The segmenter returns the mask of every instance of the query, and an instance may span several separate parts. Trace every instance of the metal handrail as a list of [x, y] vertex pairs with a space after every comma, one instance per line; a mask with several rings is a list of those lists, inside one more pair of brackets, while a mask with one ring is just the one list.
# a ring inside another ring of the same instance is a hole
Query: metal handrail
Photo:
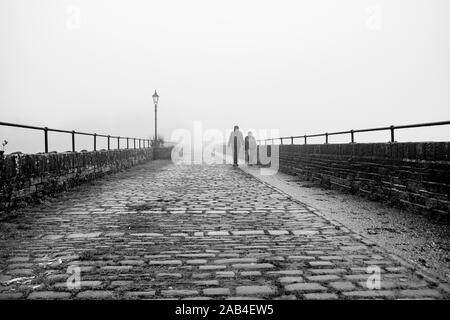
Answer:
[[318, 137], [325, 136], [325, 144], [328, 144], [328, 137], [332, 135], [351, 134], [351, 143], [355, 143], [354, 137], [354, 133], [368, 132], [389, 130], [391, 134], [390, 142], [395, 142], [395, 135], [394, 130], [399, 129], [413, 128], [422, 127], [436, 126], [445, 125], [450, 125], [450, 121], [442, 121], [438, 122], [434, 122], [414, 124], [396, 126], [392, 125], [387, 127], [382, 127], [365, 129], [361, 129], [326, 133], [308, 135], [294, 136], [287, 136], [276, 138], [272, 138], [257, 140], [260, 145], [264, 141], [266, 145], [268, 141], [272, 141], [272, 145], [274, 142], [274, 140], [279, 140], [282, 145], [284, 139], [290, 139], [292, 144], [294, 144], [294, 139], [303, 138], [304, 140], [304, 144], [307, 144], [307, 139], [313, 137]]
[[141, 149], [141, 142], [142, 144], [142, 148], [145, 148], [147, 142], [147, 148], [149, 148], [151, 144], [150, 139], [135, 138], [118, 136], [105, 135], [101, 134], [81, 132], [72, 130], [73, 131], [59, 129], [55, 129], [46, 127], [41, 127], [12, 123], [4, 122], [0, 122], [0, 126], [4, 126], [20, 128], [44, 131], [44, 152], [48, 154], [48, 132], [54, 132], [72, 134], [72, 150], [74, 153], [76, 149], [75, 138], [76, 135], [81, 135], [90, 136], [94, 137], [94, 151], [97, 151], [97, 137], [107, 138], [108, 150], [111, 150], [110, 139], [117, 139], [117, 149], [120, 149], [120, 139], [126, 139], [127, 143], [127, 149], [129, 149], [129, 142], [131, 139], [134, 143], [134, 149], [136, 149], [136, 141], [138, 141], [139, 145], [138, 149]]

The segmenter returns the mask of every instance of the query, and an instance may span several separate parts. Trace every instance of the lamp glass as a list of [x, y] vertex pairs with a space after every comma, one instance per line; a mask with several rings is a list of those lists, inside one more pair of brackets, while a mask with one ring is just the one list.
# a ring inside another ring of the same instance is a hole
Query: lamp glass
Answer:
[[155, 89], [155, 92], [152, 97], [153, 97], [154, 104], [157, 104], [159, 99], [159, 95], [157, 93]]

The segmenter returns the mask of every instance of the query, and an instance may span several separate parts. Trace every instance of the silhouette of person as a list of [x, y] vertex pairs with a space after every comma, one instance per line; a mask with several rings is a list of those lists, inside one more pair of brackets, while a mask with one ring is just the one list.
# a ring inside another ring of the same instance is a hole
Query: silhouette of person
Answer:
[[228, 143], [228, 147], [232, 146], [233, 154], [233, 166], [238, 166], [238, 154], [244, 143], [244, 141], [243, 136], [241, 131], [239, 131], [239, 126], [235, 125], [234, 128], [233, 132], [231, 132]]
[[249, 131], [247, 136], [245, 138], [245, 162], [250, 166], [254, 165], [257, 161], [256, 157], [257, 147], [256, 140], [251, 131]]

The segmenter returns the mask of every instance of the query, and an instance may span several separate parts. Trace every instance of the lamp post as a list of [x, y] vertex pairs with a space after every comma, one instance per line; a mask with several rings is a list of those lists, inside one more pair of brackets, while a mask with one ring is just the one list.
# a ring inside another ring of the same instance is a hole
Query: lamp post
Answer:
[[153, 97], [153, 101], [155, 106], [155, 130], [154, 143], [154, 147], [156, 147], [158, 146], [157, 129], [157, 106], [159, 98], [159, 94], [158, 96], [156, 89], [155, 91], [152, 97]]

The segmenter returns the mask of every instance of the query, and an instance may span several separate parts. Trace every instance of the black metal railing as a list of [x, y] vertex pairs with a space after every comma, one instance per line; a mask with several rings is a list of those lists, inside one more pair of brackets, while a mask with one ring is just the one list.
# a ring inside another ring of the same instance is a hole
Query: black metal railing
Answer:
[[66, 130], [47, 128], [49, 127], [41, 127], [25, 125], [4, 122], [0, 122], [0, 126], [14, 127], [19, 128], [38, 130], [43, 131], [44, 135], [44, 152], [47, 153], [49, 152], [48, 143], [48, 133], [53, 132], [71, 134], [72, 140], [72, 151], [75, 152], [76, 150], [76, 143], [75, 139], [76, 135], [92, 136], [93, 138], [94, 151], [97, 151], [97, 138], [107, 138], [107, 149], [111, 151], [111, 139], [117, 139], [117, 149], [120, 149], [120, 140], [126, 140], [126, 149], [130, 149], [130, 141], [132, 141], [134, 150], [137, 147], [136, 142], [138, 142], [138, 147], [139, 149], [143, 148], [150, 147], [150, 139], [115, 136], [92, 133], [81, 132], [72, 130], [73, 131]]
[[336, 132], [317, 134], [297, 136], [287, 136], [283, 137], [258, 140], [259, 144], [265, 143], [266, 145], [269, 140], [274, 144], [274, 141], [279, 140], [282, 145], [284, 140], [290, 140], [290, 144], [294, 144], [294, 139], [303, 138], [304, 140], [304, 144], [308, 143], [307, 139], [314, 137], [325, 137], [325, 144], [328, 144], [329, 136], [337, 135], [350, 134], [350, 142], [355, 144], [355, 133], [369, 132], [378, 131], [383, 131], [390, 130], [390, 142], [395, 142], [395, 130], [400, 129], [414, 128], [446, 125], [450, 125], [450, 121], [442, 121], [440, 122], [435, 122], [415, 124], [394, 126], [384, 127], [365, 129], [361, 129]]

